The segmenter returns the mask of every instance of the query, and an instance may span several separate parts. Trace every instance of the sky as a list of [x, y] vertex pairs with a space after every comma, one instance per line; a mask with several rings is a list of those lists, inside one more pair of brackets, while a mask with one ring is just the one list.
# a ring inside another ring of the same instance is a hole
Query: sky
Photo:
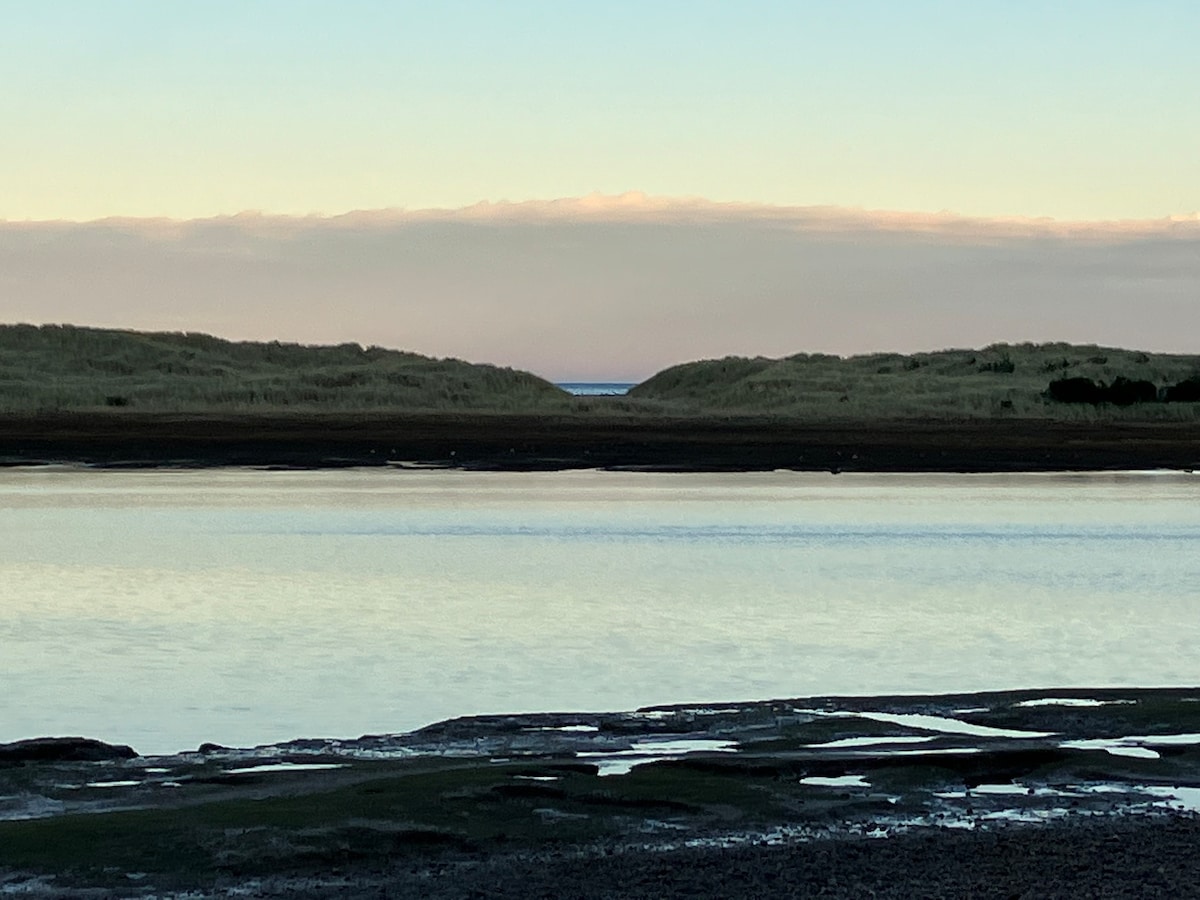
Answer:
[[672, 363], [705, 356], [932, 349], [1003, 341], [1075, 340], [1194, 352], [1200, 330], [1200, 5], [1192, 0], [974, 0], [551, 2], [224, 0], [0, 0], [0, 320], [210, 331], [229, 338], [361, 342], [529, 368], [555, 378], [639, 378]]

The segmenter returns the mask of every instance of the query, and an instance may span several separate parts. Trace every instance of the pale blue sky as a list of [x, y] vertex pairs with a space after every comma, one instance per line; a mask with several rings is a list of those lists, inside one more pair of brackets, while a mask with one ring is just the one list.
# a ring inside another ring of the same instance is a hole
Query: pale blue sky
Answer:
[[482, 200], [554, 198], [630, 191], [787, 205], [826, 205], [1080, 219], [1153, 218], [1200, 210], [1200, 4], [1193, 0], [878, 2], [447, 2], [220, 0], [0, 0], [0, 127], [0, 219], [91, 219], [110, 215], [190, 218], [253, 209], [289, 214], [383, 208], [459, 207]]

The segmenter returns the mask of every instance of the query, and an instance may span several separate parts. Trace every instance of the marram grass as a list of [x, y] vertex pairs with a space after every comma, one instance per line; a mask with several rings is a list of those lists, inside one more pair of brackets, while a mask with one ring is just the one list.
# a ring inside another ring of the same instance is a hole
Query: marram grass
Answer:
[[569, 396], [549, 382], [527, 372], [360, 345], [312, 346], [274, 342], [231, 342], [200, 334], [134, 332], [63, 326], [0, 325], [0, 410], [12, 412], [88, 410], [102, 408], [181, 412], [224, 410], [328, 410], [351, 411], [379, 409], [531, 411], [566, 409]]
[[689, 411], [768, 415], [826, 420], [862, 420], [924, 418], [1051, 418], [1063, 420], [1128, 419], [1192, 420], [1200, 417], [1200, 403], [1142, 403], [1128, 406], [1064, 404], [1050, 400], [1046, 392], [1051, 381], [1077, 376], [1109, 384], [1118, 377], [1150, 381], [1160, 389], [1200, 374], [1200, 356], [1156, 354], [1090, 345], [1028, 344], [995, 344], [980, 350], [949, 350], [909, 355], [885, 353], [847, 357], [805, 353], [781, 359], [731, 357], [683, 364], [660, 372], [630, 391], [630, 400], [670, 404]]
[[1200, 418], [1200, 403], [1072, 404], [1052, 401], [1046, 393], [1051, 380], [1084, 377], [1108, 384], [1118, 378], [1149, 381], [1160, 389], [1200, 375], [1200, 355], [1156, 354], [1090, 345], [1051, 344], [997, 344], [978, 350], [949, 350], [909, 355], [882, 353], [845, 357], [803, 353], [780, 359], [730, 357], [686, 363], [661, 371], [622, 397], [571, 397], [551, 383], [528, 372], [355, 344], [312, 346], [274, 342], [233, 342], [195, 333], [155, 333], [55, 325], [0, 325], [0, 413], [44, 413], [98, 410], [191, 413], [430, 411], [647, 417], [748, 416], [832, 422], [856, 422], [913, 419], [1053, 419], [1063, 421], [1194, 421]]

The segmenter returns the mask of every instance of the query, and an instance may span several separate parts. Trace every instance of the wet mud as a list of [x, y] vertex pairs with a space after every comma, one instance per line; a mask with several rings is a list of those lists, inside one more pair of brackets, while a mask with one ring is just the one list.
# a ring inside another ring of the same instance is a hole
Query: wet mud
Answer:
[[622, 416], [603, 414], [538, 416], [501, 414], [259, 414], [185, 415], [114, 412], [10, 415], [0, 418], [0, 464], [71, 463], [106, 466], [216, 466], [319, 467], [407, 465], [513, 470], [608, 468], [671, 471], [737, 471], [783, 469], [815, 471], [919, 471], [978, 472], [1200, 468], [1200, 421], [1124, 422], [1003, 419], [951, 421], [810, 422], [759, 417]]
[[0, 745], [0, 892], [56, 896], [288, 896], [495, 897], [968, 896], [1189, 896], [1200, 880], [1200, 693], [1199, 689], [1065, 689], [937, 696], [827, 697], [611, 712], [480, 716], [453, 720], [404, 734], [304, 740], [253, 748], [205, 747], [155, 758], [81, 741], [82, 757], [67, 739]]

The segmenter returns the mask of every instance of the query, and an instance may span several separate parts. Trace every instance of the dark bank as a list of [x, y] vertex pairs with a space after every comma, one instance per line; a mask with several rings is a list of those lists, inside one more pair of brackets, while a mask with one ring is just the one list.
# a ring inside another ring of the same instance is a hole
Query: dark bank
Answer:
[[637, 468], [686, 471], [746, 471], [780, 469], [820, 471], [998, 472], [1074, 470], [1200, 469], [1200, 422], [1051, 422], [1036, 420], [901, 421], [870, 423], [812, 423], [757, 417], [629, 417], [586, 415], [316, 413], [188, 415], [123, 411], [4, 416], [0, 423], [0, 464], [75, 463], [102, 466], [267, 466], [330, 467], [414, 464], [513, 471], [582, 468]]

